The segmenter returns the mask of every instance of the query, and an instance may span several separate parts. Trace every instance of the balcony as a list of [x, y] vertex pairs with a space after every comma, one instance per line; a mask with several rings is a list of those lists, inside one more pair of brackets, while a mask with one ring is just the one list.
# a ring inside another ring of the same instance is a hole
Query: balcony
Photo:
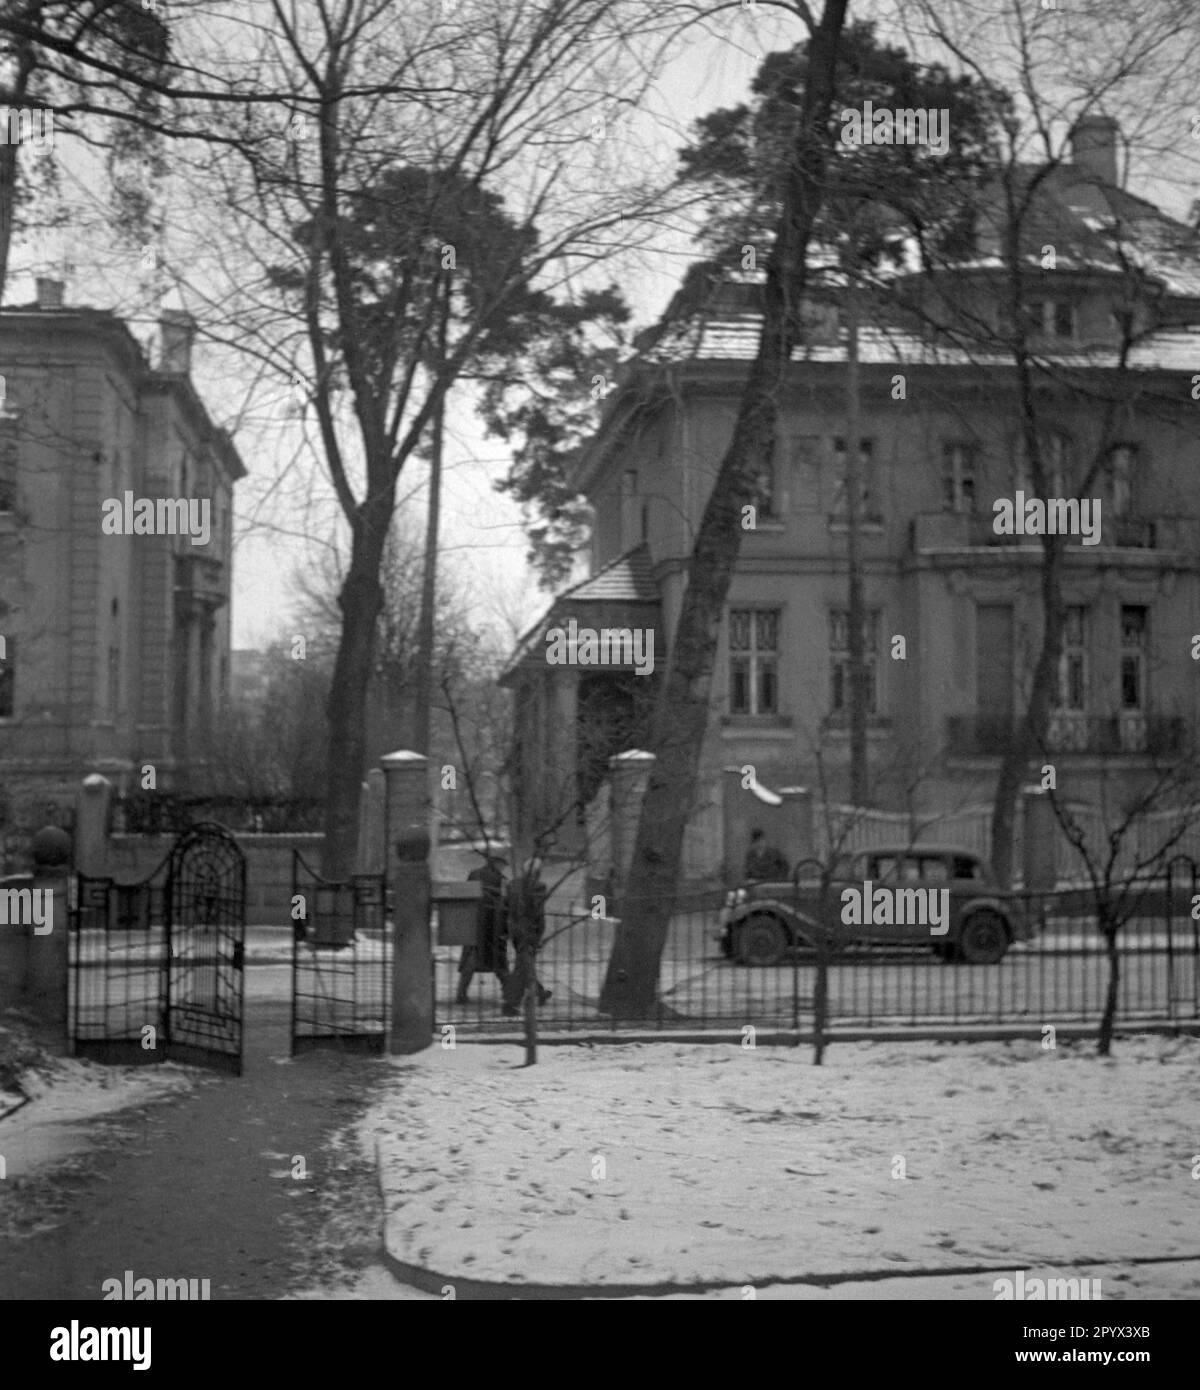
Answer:
[[210, 609], [220, 608], [228, 602], [228, 589], [223, 562], [207, 556], [185, 552], [175, 554], [175, 590], [177, 600], [186, 604], [195, 605]]
[[[1038, 535], [996, 534], [992, 512], [958, 513], [944, 511], [919, 514], [910, 521], [910, 548], [914, 553], [931, 551], [1021, 546], [1041, 548]], [[1200, 519], [1186, 516], [1163, 517], [1115, 516], [1102, 508], [1101, 542], [1096, 546], [1081, 546], [1078, 538], [1070, 537], [1072, 549], [1092, 550], [1119, 549], [1196, 552], [1200, 547]]]
[[[1091, 716], [1071, 711], [1058, 711], [1051, 715], [1044, 750], [1050, 754], [1131, 755], [1162, 757], [1182, 753], [1185, 742], [1184, 720], [1177, 717], [1154, 716], [1128, 710], [1114, 716]], [[980, 715], [952, 716], [947, 719], [947, 748], [951, 757], [1002, 756], [1007, 750], [1013, 737], [1013, 721], [1010, 716]]]

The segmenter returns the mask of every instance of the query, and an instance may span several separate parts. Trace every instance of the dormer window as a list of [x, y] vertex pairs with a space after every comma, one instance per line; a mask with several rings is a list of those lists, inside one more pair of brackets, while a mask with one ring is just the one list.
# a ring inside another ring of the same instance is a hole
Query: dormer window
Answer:
[[1076, 337], [1076, 322], [1075, 305], [1069, 300], [1058, 298], [1031, 300], [1026, 306], [1026, 330], [1032, 335], [1051, 339], [1070, 340]]

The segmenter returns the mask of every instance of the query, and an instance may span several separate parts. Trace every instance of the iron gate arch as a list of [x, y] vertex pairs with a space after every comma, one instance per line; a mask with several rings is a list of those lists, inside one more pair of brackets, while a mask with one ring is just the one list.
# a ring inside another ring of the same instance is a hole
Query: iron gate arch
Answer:
[[244, 854], [231, 833], [217, 822], [198, 822], [180, 835], [169, 854], [165, 889], [167, 965], [163, 1021], [171, 1060], [194, 1061], [241, 1073], [243, 1032], [245, 905], [246, 870]]
[[74, 1054], [122, 1062], [170, 1060], [200, 1064], [242, 1074], [246, 868], [244, 853], [226, 826], [202, 821], [180, 833], [166, 857], [144, 881], [117, 885], [111, 877], [75, 876], [69, 936], [72, 1038]]

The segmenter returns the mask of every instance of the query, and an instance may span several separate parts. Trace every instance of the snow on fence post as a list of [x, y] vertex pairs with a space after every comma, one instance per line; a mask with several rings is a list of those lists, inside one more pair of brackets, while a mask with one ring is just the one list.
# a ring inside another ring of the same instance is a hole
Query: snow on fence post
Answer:
[[103, 877], [109, 875], [108, 828], [112, 783], [100, 773], [93, 773], [84, 778], [77, 794], [74, 845], [74, 866], [77, 872], [93, 877]]

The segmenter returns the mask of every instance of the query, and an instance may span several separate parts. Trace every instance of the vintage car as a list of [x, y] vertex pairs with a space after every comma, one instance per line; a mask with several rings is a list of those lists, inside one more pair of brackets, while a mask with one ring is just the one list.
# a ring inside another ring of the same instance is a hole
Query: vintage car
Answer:
[[822, 901], [818, 866], [813, 860], [798, 866], [791, 880], [748, 883], [730, 892], [718, 937], [724, 954], [739, 964], [765, 966], [779, 964], [795, 948], [816, 948], [823, 936], [834, 953], [853, 946], [925, 945], [943, 959], [986, 965], [1001, 960], [1012, 942], [1031, 939], [1035, 929], [1020, 897], [998, 888], [986, 863], [974, 852], [954, 845], [893, 845], [853, 851], [839, 859]]

